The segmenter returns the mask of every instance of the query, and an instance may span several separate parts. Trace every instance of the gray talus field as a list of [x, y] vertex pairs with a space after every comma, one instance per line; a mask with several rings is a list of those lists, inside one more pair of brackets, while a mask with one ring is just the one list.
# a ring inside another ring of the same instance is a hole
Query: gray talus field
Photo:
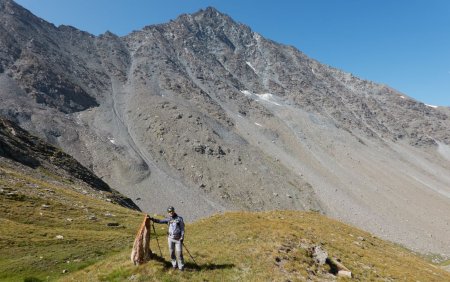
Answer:
[[190, 220], [225, 210], [239, 209], [252, 210], [290, 209], [317, 210], [423, 252], [450, 254], [449, 241], [450, 188], [449, 109], [428, 106], [386, 86], [363, 80], [313, 60], [294, 48], [270, 41], [212, 8], [190, 15], [183, 15], [170, 23], [146, 27], [121, 38], [109, 32], [97, 37], [68, 26], [56, 27], [36, 17], [11, 1], [1, 0], [0, 5], [0, 37], [3, 51], [0, 55], [0, 113], [67, 152], [93, 171], [113, 188], [131, 198], [145, 212], [162, 212], [167, 205], [174, 205]]

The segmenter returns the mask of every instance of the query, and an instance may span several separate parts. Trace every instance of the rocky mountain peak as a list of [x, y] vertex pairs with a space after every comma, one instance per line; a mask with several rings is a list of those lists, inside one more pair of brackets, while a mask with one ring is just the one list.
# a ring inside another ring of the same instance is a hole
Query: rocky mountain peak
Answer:
[[184, 30], [189, 33], [194, 35], [200, 42], [198, 43], [209, 43], [217, 39], [225, 43], [234, 49], [233, 43], [244, 37], [252, 36], [252, 31], [248, 26], [238, 23], [226, 14], [220, 12], [216, 9], [212, 7], [208, 7], [193, 14], [182, 15], [175, 20], [164, 26], [174, 32], [178, 29]]
[[199, 21], [204, 20], [210, 20], [223, 21], [234, 22], [234, 20], [229, 16], [219, 11], [215, 8], [210, 6], [205, 9], [202, 9], [191, 15]]
[[227, 22], [234, 23], [234, 21], [231, 17], [226, 14], [221, 12], [215, 8], [213, 7], [208, 7], [204, 9], [201, 9], [198, 11], [192, 14], [183, 14], [177, 17], [175, 20], [171, 21], [172, 22], [183, 21], [187, 19], [191, 21], [194, 20], [200, 23], [203, 21], [208, 21], [215, 20], [215, 23], [220, 23], [225, 21]]

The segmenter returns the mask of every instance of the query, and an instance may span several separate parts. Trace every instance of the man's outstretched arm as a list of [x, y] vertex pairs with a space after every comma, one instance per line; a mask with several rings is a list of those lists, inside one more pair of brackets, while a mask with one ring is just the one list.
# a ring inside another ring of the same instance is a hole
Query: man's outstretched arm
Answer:
[[156, 223], [165, 224], [167, 224], [169, 221], [169, 219], [167, 218], [159, 220], [161, 219], [159, 219], [148, 216], [148, 218], [152, 221]]

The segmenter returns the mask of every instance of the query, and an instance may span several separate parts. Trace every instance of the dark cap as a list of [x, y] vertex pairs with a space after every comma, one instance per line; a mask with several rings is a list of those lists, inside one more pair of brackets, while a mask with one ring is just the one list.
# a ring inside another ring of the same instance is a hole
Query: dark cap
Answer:
[[175, 210], [173, 206], [169, 206], [167, 209], [167, 212], [174, 212]]

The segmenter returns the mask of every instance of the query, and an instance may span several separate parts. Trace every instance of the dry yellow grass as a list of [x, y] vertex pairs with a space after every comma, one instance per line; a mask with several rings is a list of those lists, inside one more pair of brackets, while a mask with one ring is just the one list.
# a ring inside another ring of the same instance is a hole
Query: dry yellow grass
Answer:
[[[352, 280], [363, 281], [450, 281], [450, 274], [442, 270], [401, 247], [374, 237], [370, 234], [315, 213], [308, 213], [293, 211], [275, 211], [258, 213], [237, 212], [214, 216], [191, 224], [187, 226], [186, 244], [199, 265], [195, 265], [185, 251], [185, 257], [188, 262], [188, 269], [184, 272], [170, 270], [165, 240], [161, 240], [165, 261], [154, 260], [136, 268], [129, 261], [129, 249], [111, 259], [103, 261], [65, 278], [63, 281], [121, 281], [131, 279], [135, 281], [296, 281], [336, 279], [328, 273], [330, 269], [329, 265], [319, 266], [313, 261], [305, 246], [318, 244], [328, 251], [329, 255], [340, 259], [353, 273]], [[157, 251], [156, 241], [152, 241], [152, 250]]]

